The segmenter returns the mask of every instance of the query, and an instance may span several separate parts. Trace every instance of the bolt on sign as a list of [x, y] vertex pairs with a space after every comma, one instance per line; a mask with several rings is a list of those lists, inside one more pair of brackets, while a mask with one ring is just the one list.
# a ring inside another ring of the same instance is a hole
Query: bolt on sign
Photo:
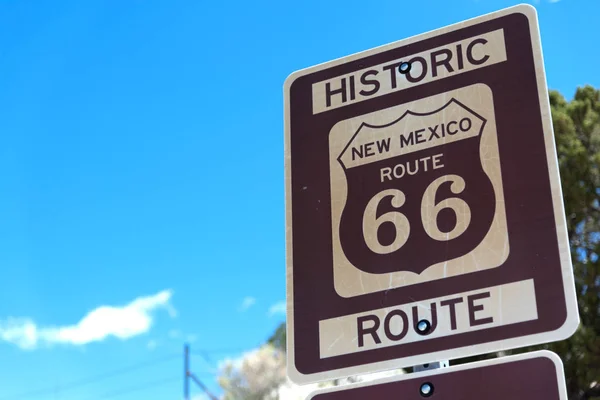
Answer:
[[567, 395], [562, 362], [556, 354], [546, 351], [540, 351], [453, 367], [435, 370], [425, 373], [413, 374], [364, 383], [350, 385], [340, 388], [323, 390], [313, 393], [308, 400], [362, 400], [367, 398], [380, 399], [402, 398], [404, 400], [423, 400], [429, 397], [442, 399], [481, 400], [479, 399], [498, 400], [514, 399], [519, 400], [567, 400]]
[[295, 382], [304, 383], [479, 354], [565, 339], [573, 333], [579, 322], [554, 139], [536, 12], [532, 6], [520, 5], [294, 73], [285, 82], [285, 135], [288, 319], [288, 375]]

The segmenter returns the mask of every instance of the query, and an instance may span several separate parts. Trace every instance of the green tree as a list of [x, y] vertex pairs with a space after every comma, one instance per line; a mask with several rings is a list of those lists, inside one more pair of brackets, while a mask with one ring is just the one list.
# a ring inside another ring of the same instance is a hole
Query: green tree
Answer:
[[245, 355], [242, 359], [226, 361], [221, 368], [220, 374], [218, 380], [219, 384], [224, 390], [224, 394], [221, 400], [277, 400], [279, 396], [277, 391], [286, 380], [286, 370], [285, 353], [270, 345], [265, 345], [251, 353]]
[[282, 351], [286, 351], [286, 325], [284, 321], [277, 327], [275, 331], [267, 341], [267, 343]]

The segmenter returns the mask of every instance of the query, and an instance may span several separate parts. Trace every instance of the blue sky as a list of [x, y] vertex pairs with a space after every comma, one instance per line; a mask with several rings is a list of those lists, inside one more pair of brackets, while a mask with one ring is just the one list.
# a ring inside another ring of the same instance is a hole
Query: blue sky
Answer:
[[[213, 371], [219, 361], [259, 346], [285, 317], [281, 307], [285, 298], [285, 272], [282, 84], [292, 71], [510, 6], [518, 2], [499, 0], [357, 1], [233, 2], [134, 0], [96, 1], [4, 1], [0, 2], [0, 261], [2, 279], [0, 286], [0, 400], [181, 399], [182, 347], [185, 340], [192, 342], [192, 370], [218, 393]], [[600, 4], [597, 0], [532, 1], [538, 9], [549, 86], [570, 98], [578, 84], [600, 86], [597, 26]]]

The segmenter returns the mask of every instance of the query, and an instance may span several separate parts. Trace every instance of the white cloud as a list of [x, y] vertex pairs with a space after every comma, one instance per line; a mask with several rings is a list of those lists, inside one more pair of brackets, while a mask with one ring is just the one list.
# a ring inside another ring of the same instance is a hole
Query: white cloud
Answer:
[[281, 301], [272, 305], [269, 309], [268, 314], [269, 316], [273, 316], [279, 314], [281, 314], [285, 315], [286, 313], [286, 303], [285, 301]]
[[253, 297], [252, 297], [249, 296], [244, 298], [239, 308], [239, 311], [242, 312], [246, 311], [256, 303], [256, 299]]
[[158, 345], [158, 342], [155, 340], [149, 340], [147, 344], [148, 349], [152, 351], [153, 350], [155, 350]]
[[191, 397], [191, 400], [209, 400], [210, 398], [209, 399], [208, 395], [201, 393], [203, 394], [196, 394]]
[[173, 339], [177, 339], [181, 337], [181, 333], [179, 330], [175, 329], [171, 329], [168, 333], [169, 338]]
[[89, 312], [75, 325], [39, 327], [31, 318], [15, 318], [11, 317], [0, 321], [0, 340], [14, 344], [22, 349], [29, 350], [35, 349], [42, 345], [48, 346], [54, 344], [84, 345], [89, 343], [102, 341], [111, 336], [123, 340], [148, 332], [153, 324], [154, 312], [159, 309], [165, 309], [172, 318], [177, 315], [176, 311], [170, 303], [173, 291], [165, 290], [154, 295], [139, 297], [124, 306], [101, 306]]

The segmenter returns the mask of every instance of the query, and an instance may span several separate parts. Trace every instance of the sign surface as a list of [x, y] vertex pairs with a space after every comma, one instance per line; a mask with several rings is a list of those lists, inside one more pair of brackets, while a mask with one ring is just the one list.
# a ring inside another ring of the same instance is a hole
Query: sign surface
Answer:
[[[294, 382], [303, 383], [426, 363], [564, 339], [573, 333], [579, 322], [555, 146], [535, 8], [521, 5], [295, 73], [285, 83], [288, 375]], [[425, 319], [429, 328], [421, 333], [416, 325]]]
[[[384, 399], [401, 398], [405, 400], [423, 400], [428, 397], [438, 400], [478, 400], [482, 399], [493, 400], [567, 400], [567, 395], [562, 362], [556, 354], [545, 351], [497, 359], [403, 376], [360, 384], [348, 385], [344, 388], [322, 390], [311, 395], [308, 400], [343, 400]], [[421, 385], [429, 385], [425, 396], [421, 394]]]

